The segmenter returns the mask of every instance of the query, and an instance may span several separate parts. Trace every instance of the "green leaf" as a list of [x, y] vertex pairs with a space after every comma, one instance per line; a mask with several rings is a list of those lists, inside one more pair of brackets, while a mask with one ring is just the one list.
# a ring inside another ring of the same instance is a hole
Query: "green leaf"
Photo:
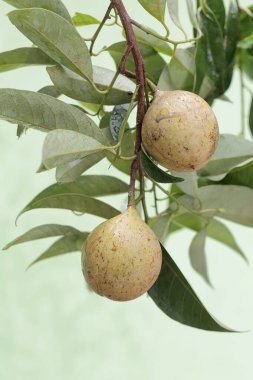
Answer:
[[50, 85], [48, 86], [46, 86], [42, 87], [39, 91], [38, 89], [38, 93], [40, 93], [48, 95], [52, 97], [57, 98], [61, 95], [62, 95], [54, 86]]
[[58, 128], [71, 130], [80, 132], [97, 139], [102, 139], [102, 133], [93, 121], [85, 114], [76, 108], [50, 96], [40, 93], [28, 91], [12, 89], [0, 89], [0, 118], [16, 124], [23, 124], [24, 126], [34, 128], [46, 132], [51, 131]]
[[[133, 28], [137, 41], [141, 42], [151, 47], [156, 51], [159, 53], [171, 56], [173, 52], [168, 43], [142, 30], [133, 25]], [[144, 28], [151, 31], [153, 31], [153, 30], [147, 27]]]
[[239, 42], [237, 46], [242, 49], [251, 49], [253, 46], [253, 34], [251, 35], [246, 37], [240, 41]]
[[142, 149], [141, 158], [141, 160], [144, 170], [148, 176], [152, 178], [155, 181], [161, 183], [174, 183], [183, 181], [183, 179], [178, 177], [173, 176], [160, 169]]
[[37, 263], [43, 260], [72, 252], [81, 251], [83, 245], [89, 234], [88, 232], [85, 232], [77, 234], [72, 234], [68, 236], [65, 236], [59, 239], [54, 243], [44, 252], [35, 260], [27, 267], [29, 268], [36, 263]]
[[207, 16], [208, 17], [212, 16], [217, 22], [221, 31], [223, 31], [225, 26], [225, 18], [226, 14], [225, 13], [225, 9], [224, 5], [223, 0], [204, 0], [203, 3], [203, 10], [204, 12]]
[[205, 248], [206, 236], [206, 228], [204, 228], [198, 232], [193, 239], [190, 245], [189, 252], [190, 261], [193, 268], [196, 272], [200, 274], [203, 278], [210, 286], [210, 282], [207, 265]]
[[166, 0], [151, 0], [153, 1], [147, 0], [138, 0], [138, 1], [142, 6], [145, 10], [158, 20], [161, 22], [164, 22], [164, 16], [165, 12]]
[[173, 22], [183, 33], [186, 36], [185, 32], [183, 28], [179, 17], [178, 8], [178, 0], [167, 0], [167, 5], [169, 12], [169, 14]]
[[[201, 200], [202, 206], [202, 210], [207, 210], [206, 215], [215, 215], [233, 222], [252, 227], [253, 225], [253, 190], [247, 187], [231, 185], [210, 185], [199, 188], [199, 197]], [[196, 207], [194, 199], [186, 195], [179, 198], [182, 204], [194, 209]]]
[[48, 133], [44, 141], [43, 148], [42, 156], [42, 160], [45, 166], [49, 169], [76, 160], [81, 159], [95, 152], [104, 150], [105, 146], [99, 141], [85, 134], [68, 130], [58, 129], [49, 133]]
[[31, 9], [26, 9], [16, 10], [9, 13], [8, 16], [10, 20], [19, 30], [45, 53], [55, 61], [60, 64], [79, 74], [86, 79], [92, 81], [92, 67], [91, 60], [88, 49], [83, 39], [78, 33], [73, 25], [57, 14], [44, 9], [33, 8]]
[[27, 47], [23, 48], [20, 48], [0, 53], [0, 72], [4, 72], [16, 69], [27, 66], [38, 65], [48, 65], [55, 64], [55, 61], [53, 60], [39, 49], [34, 47]]
[[67, 8], [64, 5], [61, 0], [2, 0], [17, 8], [42, 8], [53, 12], [59, 15], [64, 18], [71, 23], [72, 23], [71, 17], [68, 12]]
[[107, 219], [111, 218], [119, 214], [119, 211], [104, 202], [101, 201], [83, 194], [70, 194], [66, 193], [52, 194], [42, 194], [45, 192], [42, 192], [29, 203], [25, 207], [18, 215], [17, 219], [24, 213], [33, 209], [48, 208], [64, 209], [69, 210], [76, 212], [85, 213], [95, 215]]
[[198, 93], [203, 97], [203, 88], [202, 88], [205, 78], [208, 77], [214, 85], [214, 87], [210, 93], [204, 96], [209, 99], [222, 95], [227, 88], [229, 84], [225, 83], [226, 75], [226, 63], [224, 47], [223, 34], [217, 19], [212, 12], [207, 14], [206, 15], [202, 10], [199, 15], [199, 20], [200, 28], [203, 34], [203, 36], [197, 41], [196, 54], [195, 56], [196, 72], [194, 92]]
[[82, 13], [76, 12], [72, 19], [73, 22], [76, 27], [90, 25], [96, 24], [100, 24], [100, 21], [98, 20], [94, 17], [90, 15]]
[[76, 160], [59, 166], [56, 169], [56, 178], [57, 182], [70, 182], [74, 181], [83, 173], [90, 168], [95, 165], [105, 157], [106, 153], [104, 152], [97, 152], [89, 155], [80, 160]]
[[253, 189], [253, 163], [252, 161], [244, 165], [233, 168], [220, 182], [219, 180], [219, 184], [226, 184], [244, 186], [248, 187], [252, 189]]
[[166, 315], [180, 323], [193, 327], [205, 330], [224, 332], [233, 331], [220, 323], [209, 313], [192, 288], [189, 283], [167, 251], [162, 246], [163, 254], [163, 259], [162, 268], [158, 279], [148, 293], [156, 304]]
[[[62, 93], [74, 99], [89, 103], [100, 104], [104, 98], [103, 94], [99, 94], [92, 86], [90, 83], [75, 73], [60, 66], [54, 66], [47, 69], [51, 79], [57, 89]], [[135, 85], [131, 80], [120, 74], [117, 79], [112, 89], [106, 97], [104, 104], [107, 105], [112, 105], [126, 103], [130, 103], [132, 95], [135, 90]], [[93, 66], [93, 80], [99, 89], [104, 90], [109, 86], [115, 74], [112, 70], [97, 66]]]
[[168, 65], [164, 67], [158, 83], [158, 88], [161, 90], [186, 90], [190, 91], [193, 89], [195, 68], [194, 57], [194, 52], [192, 48], [186, 49], [177, 49], [175, 54], [171, 59]]
[[[220, 221], [216, 219], [211, 219], [207, 226], [206, 225], [206, 221], [203, 217], [196, 215], [188, 213], [184, 213], [173, 218], [172, 224], [177, 226], [183, 228], [183, 227], [188, 228], [197, 232], [201, 231], [206, 226], [206, 235], [211, 238], [225, 245], [226, 245], [237, 253], [247, 262], [248, 262], [247, 258], [244, 253], [238, 245], [233, 235], [226, 225], [225, 225]], [[170, 233], [174, 232], [174, 230], [170, 230]]]
[[252, 137], [253, 135], [253, 96], [252, 98], [250, 107], [249, 116], [249, 125]]
[[[253, 33], [253, 26], [252, 17], [242, 8], [240, 8], [240, 38], [243, 39], [247, 37]], [[253, 6], [251, 5], [252, 6], [248, 7], [251, 12], [253, 11]]]
[[69, 235], [75, 233], [75, 234], [79, 232], [78, 230], [70, 226], [54, 224], [44, 224], [46, 225], [41, 225], [33, 228], [15, 239], [6, 245], [2, 250], [6, 250], [12, 246], [31, 241], [46, 238], [64, 235]]
[[[165, 64], [164, 60], [157, 52], [154, 48], [142, 42], [139, 42], [138, 45], [140, 49], [144, 62], [145, 68], [145, 73], [148, 78], [155, 83], [157, 83], [161, 73]], [[118, 42], [108, 47], [107, 50], [114, 60], [117, 67], [119, 63], [125, 49], [126, 43], [124, 42]], [[135, 71], [135, 65], [132, 56], [129, 56], [127, 60], [125, 65], [126, 69], [131, 71]]]
[[248, 50], [241, 50], [240, 53], [241, 66], [243, 70], [250, 79], [253, 80], [253, 56], [251, 55], [250, 54]]
[[152, 229], [156, 236], [159, 241], [163, 244], [165, 243], [166, 239], [168, 236], [169, 228], [171, 224], [171, 219], [169, 215], [167, 214], [165, 215], [160, 215], [154, 218], [150, 221], [149, 219], [149, 225]]
[[248, 159], [253, 157], [253, 142], [250, 141], [238, 136], [227, 134], [222, 134], [217, 148], [213, 156], [206, 166], [198, 172], [199, 175], [204, 176], [213, 176], [225, 173], [233, 167], [241, 163], [242, 163]]
[[230, 3], [226, 23], [226, 34], [224, 42], [225, 42], [225, 49], [226, 61], [227, 67], [226, 80], [228, 84], [231, 82], [235, 60], [237, 46], [237, 42], [239, 37], [240, 31], [240, 13], [237, 4], [236, 0], [231, 0]]

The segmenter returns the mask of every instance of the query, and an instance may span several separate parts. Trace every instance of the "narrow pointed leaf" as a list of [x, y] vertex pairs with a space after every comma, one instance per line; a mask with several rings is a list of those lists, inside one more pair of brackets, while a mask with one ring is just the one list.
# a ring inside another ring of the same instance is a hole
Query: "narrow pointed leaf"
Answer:
[[142, 6], [145, 10], [158, 20], [162, 22], [164, 22], [164, 16], [165, 12], [166, 0], [151, 0], [153, 1], [145, 0], [138, 0], [138, 1]]
[[71, 23], [72, 23], [71, 17], [69, 14], [67, 9], [61, 0], [2, 0], [9, 4], [15, 7], [16, 8], [42, 8], [53, 12], [59, 15], [64, 18]]
[[251, 103], [249, 115], [249, 126], [252, 137], [253, 135], [253, 99], [252, 97]]
[[103, 138], [102, 133], [93, 121], [87, 115], [76, 108], [50, 96], [41, 93], [37, 93], [30, 91], [11, 89], [0, 89], [0, 118], [16, 124], [21, 124], [27, 127], [31, 127], [46, 132], [60, 128], [78, 131], [94, 138], [102, 140]]
[[174, 261], [165, 249], [166, 248], [162, 247], [163, 253], [163, 259], [162, 268], [158, 279], [148, 293], [159, 308], [167, 315], [176, 321], [189, 326], [204, 330], [222, 332], [233, 331], [220, 323], [210, 314], [196, 294]]
[[74, 252], [79, 251], [81, 251], [83, 245], [89, 234], [89, 233], [85, 232], [84, 233], [74, 234], [68, 235], [70, 236], [65, 236], [59, 239], [54, 243], [44, 252], [35, 260], [30, 264], [28, 268], [29, 268], [36, 263], [37, 263], [43, 260], [59, 256], [65, 254]]
[[119, 211], [104, 202], [101, 201], [82, 194], [58, 194], [54, 195], [50, 195], [37, 197], [26, 206], [19, 214], [17, 218], [25, 212], [35, 209], [46, 208], [50, 208], [63, 209], [84, 213], [95, 215], [107, 219], [111, 218], [119, 214]]
[[78, 230], [70, 226], [54, 224], [46, 224], [44, 225], [38, 226], [33, 228], [15, 239], [6, 245], [3, 249], [6, 250], [12, 246], [31, 241], [46, 238], [64, 235], [64, 236], [67, 235], [75, 233], [75, 234], [79, 232]]
[[73, 25], [57, 14], [44, 9], [34, 8], [11, 11], [8, 15], [11, 22], [28, 38], [45, 53], [55, 61], [60, 64], [79, 74], [86, 79], [92, 80], [92, 67], [91, 60], [88, 49], [83, 39], [78, 33]]
[[173, 22], [183, 33], [185, 36], [185, 32], [182, 26], [179, 16], [178, 4], [178, 0], [167, 0], [167, 5], [169, 12], [169, 14]]
[[92, 25], [96, 24], [100, 24], [100, 21], [98, 20], [94, 17], [90, 15], [78, 12], [76, 12], [74, 16], [73, 15], [72, 20], [75, 26], [79, 27], [80, 26]]
[[237, 167], [233, 169], [220, 181], [219, 180], [219, 184], [236, 185], [249, 187], [249, 188], [253, 189], [253, 163], [252, 161], [242, 166]]
[[34, 47], [23, 47], [25, 48], [20, 48], [0, 53], [0, 72], [8, 71], [20, 68], [27, 66], [40, 65], [52, 65], [56, 62], [48, 56], [39, 49]]
[[102, 151], [103, 152], [97, 152], [93, 154], [91, 154], [87, 156], [82, 159], [71, 162], [61, 165], [56, 168], [56, 178], [57, 182], [71, 182], [76, 180], [83, 173], [90, 168], [95, 165], [100, 161], [106, 156], [106, 152]]
[[206, 234], [206, 228], [204, 228], [198, 232], [193, 239], [190, 245], [189, 252], [190, 261], [192, 266], [195, 270], [196, 272], [200, 274], [207, 283], [210, 284], [210, 282], [207, 265], [205, 248]]
[[145, 150], [142, 150], [141, 159], [143, 167], [147, 175], [153, 179], [155, 181], [161, 183], [174, 183], [183, 181], [183, 179], [178, 177], [173, 176], [160, 169], [148, 156], [144, 151]]
[[[53, 83], [60, 92], [74, 99], [89, 103], [99, 104], [104, 100], [104, 95], [97, 92], [88, 81], [86, 81], [80, 76], [60, 66], [55, 66], [53, 67], [49, 67], [47, 70]], [[120, 73], [112, 89], [106, 97], [104, 103], [106, 105], [113, 105], [131, 102], [131, 97], [135, 89], [135, 84]], [[104, 90], [109, 86], [115, 74], [113, 71], [99, 66], [93, 66], [93, 80], [99, 89]]]
[[[226, 225], [219, 220], [215, 219], [211, 219], [206, 228], [206, 235], [211, 238], [227, 246], [233, 250], [237, 253], [247, 262], [247, 258], [244, 253], [238, 245], [233, 235]], [[205, 228], [206, 224], [206, 220], [200, 216], [188, 213], [186, 213], [177, 216], [174, 218], [172, 224], [182, 228], [183, 227], [188, 228], [194, 231], [198, 232]], [[174, 230], [170, 229], [170, 233], [174, 232]]]
[[96, 152], [103, 151], [105, 147], [102, 143], [90, 136], [77, 132], [68, 130], [58, 129], [47, 134], [43, 145], [42, 158], [43, 164], [49, 169], [53, 168], [57, 166], [71, 162], [75, 160], [81, 159], [87, 156]]
[[235, 166], [253, 157], [253, 142], [245, 139], [241, 137], [229, 134], [221, 134], [218, 146], [213, 156], [206, 166], [197, 173], [202, 176], [213, 176], [225, 173]]

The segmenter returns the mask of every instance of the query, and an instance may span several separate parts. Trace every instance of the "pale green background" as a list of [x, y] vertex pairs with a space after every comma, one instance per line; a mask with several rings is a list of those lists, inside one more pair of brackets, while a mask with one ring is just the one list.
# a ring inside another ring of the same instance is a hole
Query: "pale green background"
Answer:
[[[179, 324], [166, 317], [146, 295], [129, 303], [114, 303], [90, 293], [85, 286], [80, 269], [80, 255], [76, 253], [43, 262], [26, 272], [27, 265], [51, 242], [47, 240], [18, 246], [0, 254], [0, 380], [79, 380], [83, 379], [96, 380], [158, 380], [162, 379], [181, 380], [251, 380], [253, 376], [253, 363], [252, 359], [253, 335], [252, 331], [241, 334], [225, 334], [200, 331]], [[85, 230], [94, 227], [100, 220], [86, 216], [78, 217], [67, 211], [45, 210], [33, 211], [23, 216], [16, 227], [14, 221], [17, 214], [28, 201], [42, 189], [54, 181], [54, 173], [34, 174], [40, 162], [43, 134], [32, 130], [18, 141], [14, 125], [0, 121], [0, 158], [1, 162], [0, 177], [1, 188], [0, 207], [0, 243], [1, 247], [19, 234], [36, 225], [50, 222], [72, 224]], [[207, 246], [210, 275], [215, 289], [208, 288], [189, 266], [187, 247], [193, 234], [188, 231], [173, 237], [167, 247], [212, 313], [225, 324], [242, 330], [253, 329], [253, 299], [252, 230], [232, 224], [233, 231], [252, 264], [248, 267], [237, 255], [220, 245], [210, 241]], [[36, 90], [50, 82], [43, 68], [26, 68], [0, 75], [0, 87], [12, 87]], [[238, 133], [240, 127], [238, 75], [235, 75], [232, 89], [228, 92], [233, 100], [233, 105], [221, 101], [216, 103], [215, 108], [222, 132]], [[22, 46], [29, 46], [29, 42], [7, 21], [6, 13], [12, 8], [0, 1], [0, 51]], [[64, 0], [72, 15], [77, 10], [89, 13], [101, 18], [109, 1], [79, 1]], [[133, 17], [151, 25], [152, 19], [145, 15], [135, 0], [127, 0], [127, 5]], [[110, 30], [103, 33], [101, 45], [114, 41], [115, 35]], [[102, 56], [99, 64], [110, 65], [111, 60]], [[124, 197], [117, 197], [117, 207], [124, 203]], [[99, 172], [104, 173], [109, 167], [105, 163]], [[155, 29], [160, 27], [154, 23]]]

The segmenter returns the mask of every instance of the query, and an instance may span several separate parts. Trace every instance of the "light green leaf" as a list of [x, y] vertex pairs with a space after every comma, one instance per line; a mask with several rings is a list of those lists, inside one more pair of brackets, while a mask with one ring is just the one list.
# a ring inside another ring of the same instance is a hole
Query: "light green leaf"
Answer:
[[98, 20], [94, 17], [90, 15], [78, 12], [76, 12], [74, 16], [73, 15], [72, 20], [75, 26], [80, 27], [78, 26], [83, 26], [95, 24], [100, 24], [100, 21]]
[[167, 66], [163, 70], [159, 79], [158, 86], [159, 90], [186, 90], [191, 91], [193, 87], [194, 81], [195, 66], [194, 59], [194, 52], [192, 48], [186, 49], [177, 49], [176, 53], [175, 53]]
[[[131, 132], [133, 131], [128, 131], [124, 133], [124, 135], [121, 147], [121, 155], [125, 157], [133, 157], [134, 153], [135, 133]], [[107, 158], [113, 167], [117, 168], [120, 171], [128, 175], [130, 175], [131, 165], [132, 160], [124, 160], [119, 158], [111, 153], [107, 153]]]
[[161, 216], [155, 217], [153, 220], [149, 221], [149, 226], [151, 227], [157, 238], [162, 244], [164, 244], [166, 239], [168, 236], [169, 227], [171, 222], [171, 219], [169, 215], [163, 215]]
[[178, 8], [178, 0], [167, 0], [167, 5], [169, 12], [169, 14], [171, 18], [174, 23], [183, 33], [186, 38], [186, 34], [183, 28], [179, 17]]
[[2, 250], [6, 250], [12, 246], [31, 241], [46, 238], [64, 235], [69, 235], [75, 233], [75, 234], [81, 232], [76, 229], [70, 226], [54, 224], [44, 224], [46, 225], [41, 225], [33, 228], [15, 239], [6, 245]]
[[[226, 225], [225, 225], [220, 221], [216, 219], [211, 219], [207, 226], [206, 225], [206, 219], [200, 216], [188, 213], [184, 213], [173, 218], [172, 224], [182, 228], [183, 227], [191, 229], [197, 232], [201, 231], [206, 226], [206, 235], [211, 238], [225, 245], [226, 245], [237, 253], [247, 262], [247, 258], [244, 253], [238, 245], [233, 235]], [[170, 233], [175, 231], [174, 230], [170, 230]]]
[[119, 211], [114, 208], [106, 203], [94, 198], [88, 197], [90, 196], [79, 194], [75, 194], [62, 193], [54, 195], [47, 195], [40, 194], [29, 203], [26, 206], [19, 214], [17, 220], [23, 213], [34, 209], [47, 208], [65, 209], [68, 210], [95, 215], [107, 219], [111, 218], [119, 214]]
[[[105, 96], [95, 91], [91, 84], [75, 73], [71, 72], [71, 71], [60, 66], [55, 66], [53, 67], [49, 67], [47, 70], [53, 83], [60, 92], [74, 99], [89, 103], [100, 104]], [[112, 89], [106, 97], [104, 104], [107, 105], [112, 105], [126, 103], [130, 103], [132, 95], [135, 90], [135, 85], [131, 80], [120, 74], [117, 79]], [[93, 66], [93, 80], [99, 89], [104, 90], [109, 86], [115, 74], [113, 71], [99, 66]]]
[[57, 14], [44, 9], [34, 8], [11, 11], [8, 15], [10, 20], [19, 30], [45, 53], [55, 61], [60, 64], [79, 74], [86, 79], [92, 81], [92, 67], [91, 60], [88, 49], [83, 39], [78, 33], [73, 25]]
[[234, 168], [220, 181], [219, 180], [219, 184], [237, 185], [242, 186], [246, 186], [252, 189], [253, 189], [253, 161], [252, 161], [244, 165]]
[[138, 1], [142, 6], [145, 10], [158, 20], [161, 22], [164, 22], [164, 16], [165, 12], [166, 0], [151, 0], [153, 1], [147, 0], [138, 0]]
[[38, 89], [38, 93], [40, 93], [48, 95], [52, 97], [57, 98], [61, 95], [62, 95], [54, 86], [50, 85], [48, 86], [46, 86], [42, 87], [39, 91]]
[[210, 280], [209, 278], [207, 265], [206, 258], [205, 246], [206, 236], [206, 228], [204, 228], [198, 232], [193, 239], [190, 245], [189, 252], [190, 261], [193, 268], [194, 268], [196, 272], [200, 274], [206, 282], [210, 285]]
[[70, 182], [74, 181], [83, 173], [90, 168], [96, 164], [104, 158], [106, 154], [103, 150], [102, 152], [97, 152], [93, 154], [91, 154], [87, 156], [82, 159], [71, 162], [61, 165], [56, 168], [56, 178], [57, 182]]
[[17, 8], [41, 8], [46, 9], [55, 13], [59, 15], [64, 18], [71, 23], [72, 23], [71, 17], [68, 12], [67, 8], [64, 5], [61, 0], [2, 0]]
[[59, 239], [54, 243], [43, 253], [35, 260], [27, 267], [29, 268], [36, 263], [37, 263], [43, 260], [72, 252], [81, 251], [83, 245], [89, 234], [88, 232], [85, 232], [77, 234], [72, 234], [68, 236], [65, 236]]
[[93, 121], [87, 115], [76, 108], [50, 96], [40, 93], [28, 91], [12, 89], [0, 89], [0, 118], [16, 124], [20, 124], [46, 132], [60, 128], [77, 131], [97, 139], [103, 140], [102, 133]]
[[174, 261], [165, 249], [166, 248], [162, 247], [163, 253], [163, 259], [162, 268], [159, 276], [152, 288], [148, 292], [150, 296], [159, 308], [167, 315], [171, 318], [183, 324], [200, 329], [211, 331], [228, 332], [233, 330], [226, 327], [216, 320], [208, 311], [196, 294]]
[[237, 45], [239, 48], [244, 49], [251, 49], [253, 46], [253, 34], [251, 35], [246, 37], [240, 41], [239, 42]]
[[76, 160], [81, 159], [95, 152], [104, 150], [105, 146], [100, 142], [92, 137], [78, 132], [68, 130], [58, 129], [47, 134], [43, 146], [42, 156], [42, 160], [45, 166], [49, 169]]
[[27, 66], [38, 65], [48, 65], [55, 64], [55, 61], [53, 60], [39, 49], [34, 47], [27, 47], [23, 48], [20, 48], [0, 53], [0, 72], [4, 72], [20, 68]]
[[[150, 34], [145, 32], [137, 27], [133, 26], [134, 31], [137, 41], [142, 42], [149, 46], [151, 46], [156, 52], [171, 56], [173, 52], [168, 43]], [[145, 29], [152, 31], [153, 30], [145, 26]]]
[[253, 157], [253, 142], [250, 141], [238, 136], [227, 134], [221, 134], [219, 143], [217, 148], [213, 156], [206, 166], [198, 172], [199, 175], [204, 176], [213, 176], [225, 173], [233, 167]]
[[[201, 200], [203, 210], [211, 210], [205, 212], [209, 215], [215, 215], [222, 218], [251, 227], [253, 226], [253, 190], [247, 187], [231, 185], [210, 185], [199, 188], [199, 196]], [[185, 196], [180, 197], [180, 201], [188, 207], [195, 208], [196, 206], [194, 198], [185, 195]]]

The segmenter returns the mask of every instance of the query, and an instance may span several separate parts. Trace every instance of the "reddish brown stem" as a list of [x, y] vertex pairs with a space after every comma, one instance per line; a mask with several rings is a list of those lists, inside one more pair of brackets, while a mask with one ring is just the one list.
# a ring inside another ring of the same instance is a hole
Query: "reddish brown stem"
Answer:
[[[141, 173], [141, 129], [145, 112], [145, 80], [144, 65], [142, 56], [136, 40], [136, 38], [132, 26], [132, 21], [126, 10], [122, 0], [111, 0], [111, 3], [118, 14], [120, 18], [126, 35], [127, 44], [127, 48], [125, 51], [126, 59], [131, 50], [135, 66], [135, 75], [136, 83], [138, 86], [138, 103], [137, 110], [136, 131], [135, 154], [136, 157], [133, 161], [131, 167], [130, 184], [128, 193], [129, 197], [129, 205], [134, 204], [135, 198], [135, 182], [138, 171]], [[123, 63], [120, 68], [123, 74], [128, 75], [133, 74], [125, 69]]]

